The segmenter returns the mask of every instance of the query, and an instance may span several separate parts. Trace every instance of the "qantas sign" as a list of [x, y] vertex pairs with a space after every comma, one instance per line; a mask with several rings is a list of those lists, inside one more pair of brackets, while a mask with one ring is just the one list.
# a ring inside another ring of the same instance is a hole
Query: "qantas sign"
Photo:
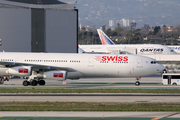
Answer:
[[98, 61], [128, 61], [128, 56], [96, 56], [95, 60], [96, 59]]
[[152, 48], [148, 48], [146, 49], [142, 49], [139, 51], [144, 52], [163, 52], [163, 49], [161, 48], [154, 48], [150, 49]]

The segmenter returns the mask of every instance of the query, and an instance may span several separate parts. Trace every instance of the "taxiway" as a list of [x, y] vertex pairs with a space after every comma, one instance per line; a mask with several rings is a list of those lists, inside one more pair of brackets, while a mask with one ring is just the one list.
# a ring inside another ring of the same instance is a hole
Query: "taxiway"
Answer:
[[63, 82], [61, 81], [50, 80], [46, 79], [46, 85], [44, 86], [23, 86], [22, 83], [24, 79], [10, 79], [10, 81], [5, 81], [3, 85], [2, 83], [0, 86], [0, 88], [47, 88], [45, 89], [52, 88], [75, 88], [94, 89], [107, 89], [105, 88], [112, 89], [180, 89], [180, 86], [164, 85], [162, 85], [162, 80], [161, 75], [152, 75], [154, 76], [142, 77], [140, 81], [141, 83], [141, 85], [139, 86], [135, 86], [135, 78], [84, 78], [77, 80], [67, 80]]

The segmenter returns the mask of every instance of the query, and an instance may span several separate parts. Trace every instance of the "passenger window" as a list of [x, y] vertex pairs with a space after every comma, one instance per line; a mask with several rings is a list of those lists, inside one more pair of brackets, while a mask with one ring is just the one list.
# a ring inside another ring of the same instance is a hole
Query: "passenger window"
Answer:
[[167, 79], [168, 77], [169, 76], [165, 75], [164, 74], [163, 79]]
[[180, 79], [180, 76], [178, 75], [174, 75], [173, 74], [172, 79]]

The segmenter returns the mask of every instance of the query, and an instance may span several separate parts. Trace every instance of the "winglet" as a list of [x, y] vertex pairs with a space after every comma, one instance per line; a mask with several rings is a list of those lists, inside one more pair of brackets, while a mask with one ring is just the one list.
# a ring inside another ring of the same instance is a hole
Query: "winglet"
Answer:
[[99, 35], [101, 41], [103, 45], [115, 45], [115, 43], [104, 33], [101, 29], [97, 29], [97, 31]]

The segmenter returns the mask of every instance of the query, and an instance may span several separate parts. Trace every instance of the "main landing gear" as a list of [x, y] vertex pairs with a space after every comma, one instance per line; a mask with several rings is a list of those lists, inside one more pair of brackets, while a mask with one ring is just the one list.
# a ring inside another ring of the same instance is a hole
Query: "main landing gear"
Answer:
[[39, 84], [40, 85], [45, 85], [45, 81], [43, 80], [37, 80], [33, 79], [29, 81], [28, 80], [24, 80], [22, 84], [25, 86], [26, 86], [30, 85], [35, 86]]
[[136, 86], [139, 86], [140, 84], [139, 79], [140, 81], [141, 77], [137, 77], [136, 79], [137, 81], [135, 83]]

